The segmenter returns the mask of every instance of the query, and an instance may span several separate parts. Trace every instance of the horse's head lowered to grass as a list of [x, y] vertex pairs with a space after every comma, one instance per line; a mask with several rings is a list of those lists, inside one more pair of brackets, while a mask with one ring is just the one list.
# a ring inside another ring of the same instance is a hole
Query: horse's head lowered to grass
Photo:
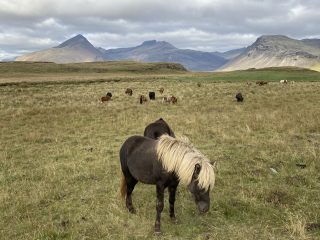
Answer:
[[159, 139], [157, 145], [157, 150], [158, 158], [162, 163], [163, 167], [169, 172], [175, 172], [180, 182], [188, 186], [189, 191], [191, 192], [200, 212], [203, 213], [208, 211], [210, 206], [210, 200], [209, 191], [213, 188], [215, 181], [215, 176], [213, 168], [208, 158], [205, 157], [202, 153], [193, 147], [191, 143], [186, 139], [181, 140], [173, 138], [167, 135], [162, 135]]

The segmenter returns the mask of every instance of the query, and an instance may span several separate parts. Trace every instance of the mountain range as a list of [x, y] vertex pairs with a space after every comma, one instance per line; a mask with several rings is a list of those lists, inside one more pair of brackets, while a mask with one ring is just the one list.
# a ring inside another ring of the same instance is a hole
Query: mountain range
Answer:
[[55, 47], [27, 54], [16, 58], [16, 61], [43, 61], [59, 63], [89, 62], [115, 60], [130, 60], [148, 62], [174, 62], [179, 63], [189, 70], [194, 71], [228, 71], [252, 68], [259, 68], [279, 66], [293, 66], [310, 68], [320, 63], [320, 39], [308, 39], [298, 40], [280, 35], [269, 35], [259, 37], [253, 44], [246, 48], [235, 49], [225, 52], [206, 52], [187, 49], [180, 49], [167, 42], [152, 40], [143, 42], [142, 44], [134, 47], [111, 49], [107, 50], [103, 48], [93, 46], [85, 37], [79, 34]]
[[168, 42], [152, 40], [143, 42], [141, 45], [135, 47], [111, 49], [107, 50], [100, 47], [97, 48], [92, 45], [86, 38], [79, 34], [56, 47], [27, 54], [16, 58], [16, 61], [45, 61], [59, 63], [88, 62], [114, 60], [130, 60], [146, 62], [171, 62], [180, 63], [189, 70], [196, 71], [208, 71], [216, 69], [226, 63], [228, 59], [224, 58], [223, 53], [214, 53], [183, 49], [178, 49]]
[[197, 51], [193, 50], [183, 49], [179, 49], [167, 42], [163, 41], [150, 40], [144, 42], [140, 45], [135, 47], [105, 50], [99, 49], [104, 55], [106, 59], [117, 60], [131, 60], [149, 62], [174, 62], [179, 63], [189, 70], [200, 71], [208, 71], [216, 69], [226, 63], [227, 61], [225, 58], [214, 53]]

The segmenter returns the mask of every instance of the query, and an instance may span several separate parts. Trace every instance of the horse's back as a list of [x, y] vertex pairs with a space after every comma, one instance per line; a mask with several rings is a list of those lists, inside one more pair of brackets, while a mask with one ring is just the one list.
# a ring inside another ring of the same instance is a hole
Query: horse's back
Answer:
[[120, 152], [120, 157], [121, 165], [126, 165], [127, 167], [129, 163], [142, 161], [143, 159], [148, 158], [155, 158], [156, 155], [155, 148], [156, 141], [153, 139], [141, 136], [131, 136], [125, 141], [121, 147]]
[[122, 146], [120, 150], [120, 155], [121, 167], [124, 174], [129, 174], [137, 180], [144, 183], [153, 184], [156, 182], [158, 175], [162, 170], [162, 166], [160, 162], [157, 158], [156, 147], [156, 140], [149, 138], [141, 136], [132, 136], [127, 139]]
[[128, 156], [132, 155], [133, 152], [145, 147], [145, 145], [150, 145], [151, 143], [148, 144], [148, 139], [142, 136], [131, 136], [124, 142], [120, 150], [120, 157], [125, 155]]

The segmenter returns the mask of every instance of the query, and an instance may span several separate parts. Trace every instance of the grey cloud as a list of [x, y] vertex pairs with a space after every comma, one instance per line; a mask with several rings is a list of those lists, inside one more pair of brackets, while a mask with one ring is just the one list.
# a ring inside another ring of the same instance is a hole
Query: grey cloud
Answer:
[[283, 34], [291, 37], [302, 38], [319, 35], [317, 23], [320, 22], [320, 1], [312, 0], [237, 0], [178, 0], [174, 1], [160, 0], [127, 0], [107, 1], [85, 0], [0, 0], [0, 57], [6, 54], [17, 53], [23, 51], [32, 51], [54, 46], [74, 35], [80, 33], [87, 37], [95, 46], [110, 47], [120, 47], [133, 46], [139, 44], [144, 40], [155, 39], [168, 41], [180, 48], [189, 48], [210, 51], [231, 49], [249, 45], [259, 36], [265, 34]]

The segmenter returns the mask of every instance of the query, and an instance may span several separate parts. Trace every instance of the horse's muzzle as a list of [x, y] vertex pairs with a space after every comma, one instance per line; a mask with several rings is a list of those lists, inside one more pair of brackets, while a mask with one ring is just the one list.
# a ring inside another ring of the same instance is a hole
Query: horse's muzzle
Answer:
[[198, 208], [200, 213], [204, 213], [208, 212], [209, 208], [209, 204], [205, 202], [198, 202]]

